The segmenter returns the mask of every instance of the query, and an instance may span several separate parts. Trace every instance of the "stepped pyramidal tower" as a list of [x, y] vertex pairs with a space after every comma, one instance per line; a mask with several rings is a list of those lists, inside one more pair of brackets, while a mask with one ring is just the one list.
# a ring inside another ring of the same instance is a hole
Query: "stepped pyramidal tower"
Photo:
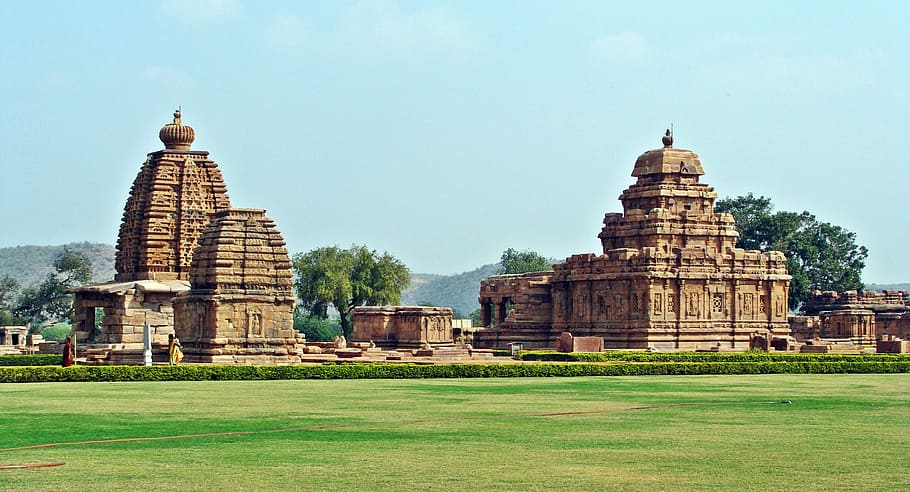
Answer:
[[600, 239], [604, 253], [575, 255], [554, 266], [554, 271], [492, 277], [482, 282], [480, 295], [482, 323], [489, 328], [475, 335], [476, 346], [502, 346], [514, 341], [530, 347], [554, 347], [561, 332], [604, 338], [604, 348], [679, 350], [708, 349], [745, 350], [753, 346], [767, 346], [774, 337], [788, 337], [787, 298], [789, 280], [784, 253], [743, 250], [734, 246], [738, 237], [732, 214], [714, 212], [715, 191], [699, 179], [705, 174], [697, 153], [672, 147], [673, 138], [668, 129], [661, 148], [646, 152], [637, 158], [631, 175], [638, 180], [620, 195], [624, 213], [605, 213]]
[[182, 341], [187, 362], [242, 363], [289, 363], [300, 362], [297, 331], [293, 327], [294, 296], [291, 263], [284, 241], [273, 220], [261, 209], [226, 209], [218, 212], [204, 230], [193, 258], [190, 274], [191, 289], [178, 295], [174, 300], [176, 334]]

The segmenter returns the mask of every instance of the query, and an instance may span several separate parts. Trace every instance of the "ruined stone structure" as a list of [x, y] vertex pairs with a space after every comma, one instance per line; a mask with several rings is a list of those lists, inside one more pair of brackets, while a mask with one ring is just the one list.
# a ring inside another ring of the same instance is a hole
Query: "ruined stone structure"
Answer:
[[[164, 344], [173, 330], [173, 312], [171, 299], [175, 294], [189, 289], [189, 270], [196, 242], [215, 211], [231, 207], [219, 168], [206, 151], [190, 150], [195, 134], [191, 126], [183, 125], [179, 108], [172, 121], [160, 130], [159, 137], [166, 148], [149, 154], [134, 182], [125, 207], [117, 244], [115, 281], [104, 284], [86, 286], [75, 290], [73, 329], [79, 343], [125, 344], [141, 343], [143, 323], [151, 325], [154, 342]], [[100, 330], [96, 330], [96, 309], [103, 314]]]
[[803, 306], [804, 316], [791, 318], [794, 337], [804, 341], [815, 338], [828, 339], [847, 339], [857, 344], [871, 344], [878, 340], [897, 338], [910, 339], [910, 304], [906, 291], [865, 291], [861, 292], [851, 291], [840, 293], [829, 291], [816, 291], [811, 294]]
[[788, 336], [787, 297], [790, 278], [783, 253], [750, 251], [734, 247], [738, 234], [731, 214], [714, 212], [715, 191], [699, 181], [704, 172], [697, 153], [672, 147], [672, 136], [667, 132], [663, 148], [646, 152], [637, 158], [631, 175], [638, 180], [619, 196], [625, 213], [606, 213], [600, 235], [604, 254], [577, 254], [554, 266], [554, 272], [492, 277], [482, 282], [480, 296], [482, 323], [490, 329], [475, 333], [475, 346], [505, 347], [509, 342], [521, 342], [525, 348], [554, 347], [560, 333], [603, 337], [605, 348], [677, 350], [707, 349], [746, 350], [760, 338], [766, 347], [772, 338]]
[[558, 338], [556, 348], [557, 352], [603, 352], [604, 339], [601, 337], [576, 337], [567, 332], [563, 332]]
[[7, 354], [18, 354], [27, 347], [28, 333], [28, 327], [24, 326], [0, 326], [0, 355]]
[[244, 363], [248, 364], [300, 362], [300, 348], [298, 344], [298, 333], [293, 327], [294, 296], [291, 263], [284, 241], [273, 220], [260, 209], [228, 209], [217, 212], [200, 237], [190, 270], [191, 289], [174, 298], [175, 332], [182, 342], [186, 362]]
[[[182, 280], [136, 280], [83, 286], [75, 290], [73, 325], [77, 340], [82, 343], [107, 344], [140, 344], [143, 340], [143, 324], [150, 325], [153, 342], [160, 344], [166, 344], [168, 335], [173, 333], [174, 317], [172, 299], [176, 294], [189, 289], [189, 282]], [[100, 330], [95, 331], [96, 319], [101, 322]]]
[[445, 307], [399, 306], [360, 306], [352, 309], [352, 321], [353, 325], [352, 342], [373, 342], [377, 346], [383, 348], [408, 348], [452, 346], [454, 343], [452, 317], [452, 309]]
[[482, 280], [480, 288], [481, 326], [496, 328], [492, 330], [475, 331], [475, 345], [494, 348], [507, 347], [509, 343], [523, 343], [528, 348], [551, 346], [552, 328], [552, 318], [551, 279], [554, 272], [536, 272], [527, 274], [509, 275], [501, 275]]

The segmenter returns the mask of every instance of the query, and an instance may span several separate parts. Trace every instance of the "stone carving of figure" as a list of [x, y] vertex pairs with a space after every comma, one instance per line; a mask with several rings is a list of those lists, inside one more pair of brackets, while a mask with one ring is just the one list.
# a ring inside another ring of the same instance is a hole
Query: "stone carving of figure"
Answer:
[[333, 342], [334, 348], [338, 349], [342, 349], [346, 348], [346, 341], [345, 337], [343, 335], [339, 336], [335, 336], [333, 340]]
[[698, 311], [698, 293], [689, 293], [689, 307], [688, 311], [690, 315], [697, 315]]

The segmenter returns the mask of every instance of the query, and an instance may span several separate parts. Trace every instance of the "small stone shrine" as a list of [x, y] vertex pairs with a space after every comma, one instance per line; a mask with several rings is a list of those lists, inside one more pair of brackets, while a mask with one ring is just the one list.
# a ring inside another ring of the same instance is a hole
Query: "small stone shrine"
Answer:
[[631, 174], [638, 180], [619, 196], [625, 213], [606, 213], [599, 236], [604, 254], [577, 254], [554, 266], [554, 271], [491, 277], [481, 282], [480, 299], [483, 329], [474, 333], [475, 346], [505, 348], [511, 342], [521, 342], [524, 348], [552, 348], [563, 331], [579, 337], [592, 336], [602, 337], [606, 349], [709, 350], [747, 350], [757, 341], [767, 347], [772, 338], [788, 336], [787, 303], [789, 282], [784, 253], [751, 251], [734, 247], [738, 236], [731, 214], [713, 212], [717, 192], [699, 181], [704, 172], [697, 153], [673, 147], [669, 130], [663, 139], [663, 148], [648, 151], [637, 158]]
[[294, 296], [291, 263], [284, 241], [273, 220], [261, 209], [226, 209], [218, 212], [203, 232], [194, 255], [189, 275], [191, 288], [174, 298], [175, 331], [182, 344], [186, 362], [264, 364], [300, 362], [301, 349], [298, 345], [298, 333], [293, 327]]
[[[173, 333], [174, 320], [171, 299], [175, 294], [189, 289], [189, 271], [196, 242], [215, 211], [231, 207], [225, 184], [217, 164], [210, 159], [208, 151], [190, 150], [196, 134], [192, 127], [183, 124], [179, 108], [174, 114], [174, 120], [159, 130], [159, 137], [166, 148], [149, 154], [133, 183], [124, 211], [118, 239], [115, 261], [116, 276], [113, 282], [85, 286], [74, 290], [73, 332], [80, 343], [109, 344], [142, 344], [142, 326], [147, 322], [152, 330], [153, 342], [166, 345], [168, 335]], [[96, 319], [96, 309], [103, 314], [100, 320]], [[96, 330], [96, 321], [100, 323], [100, 330]]]
[[801, 341], [807, 341], [815, 339], [834, 339], [849, 340], [856, 345], [871, 344], [877, 340], [910, 339], [910, 302], [905, 291], [849, 291], [840, 293], [832, 291], [814, 291], [803, 305], [804, 316], [790, 318], [794, 336]]
[[28, 332], [28, 327], [24, 326], [0, 326], [0, 355], [11, 354], [19, 354], [23, 350], [27, 348]]
[[412, 348], [448, 346], [454, 346], [452, 319], [452, 309], [445, 307], [401, 306], [359, 306], [352, 309], [352, 321], [353, 327], [352, 342], [373, 342], [378, 348]]

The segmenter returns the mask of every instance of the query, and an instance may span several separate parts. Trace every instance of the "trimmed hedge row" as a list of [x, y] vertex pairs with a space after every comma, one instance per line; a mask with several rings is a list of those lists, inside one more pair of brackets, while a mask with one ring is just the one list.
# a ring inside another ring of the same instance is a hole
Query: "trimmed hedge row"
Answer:
[[62, 354], [35, 354], [31, 355], [4, 355], [0, 356], [0, 366], [38, 366], [61, 365], [62, 361]]
[[713, 362], [599, 364], [574, 363], [568, 364], [443, 364], [429, 365], [373, 363], [369, 364], [328, 364], [309, 366], [125, 366], [21, 367], [0, 368], [0, 383], [53, 382], [172, 381], [255, 380], [300, 379], [409, 379], [434, 378], [544, 377], [663, 375], [753, 374], [823, 374], [846, 373], [910, 373], [910, 361], [841, 361], [837, 362]]
[[860, 362], [905, 361], [910, 362], [910, 354], [821, 354], [799, 353], [749, 352], [728, 353], [722, 352], [675, 352], [659, 353], [618, 351], [583, 353], [564, 353], [548, 351], [522, 351], [520, 355], [521, 360], [532, 361], [595, 362], [843, 362]]

